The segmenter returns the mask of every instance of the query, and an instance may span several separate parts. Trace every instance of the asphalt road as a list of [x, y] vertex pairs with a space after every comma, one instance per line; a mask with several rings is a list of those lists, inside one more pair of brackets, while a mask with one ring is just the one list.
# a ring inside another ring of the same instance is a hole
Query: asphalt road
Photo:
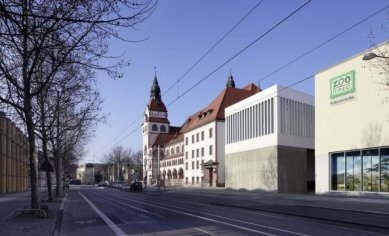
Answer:
[[77, 188], [69, 191], [65, 201], [62, 222], [59, 231], [60, 235], [258, 235], [389, 235], [389, 214], [366, 211], [358, 211], [350, 209], [332, 209], [324, 206], [319, 202], [312, 202], [308, 205], [294, 200], [277, 199], [272, 195], [262, 195], [254, 200], [244, 193], [227, 194], [224, 190], [219, 192], [195, 191], [158, 191], [149, 189], [141, 193], [135, 193], [107, 188]]

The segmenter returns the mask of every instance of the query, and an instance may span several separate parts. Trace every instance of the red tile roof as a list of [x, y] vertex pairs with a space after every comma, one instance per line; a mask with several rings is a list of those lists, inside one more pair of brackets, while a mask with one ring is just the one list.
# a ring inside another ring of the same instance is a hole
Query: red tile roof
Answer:
[[243, 89], [228, 87], [224, 88], [216, 98], [205, 108], [195, 113], [188, 117], [184, 124], [180, 127], [170, 127], [169, 134], [165, 134], [163, 133], [158, 136], [152, 145], [169, 145], [174, 144], [179, 142], [183, 142], [184, 138], [184, 133], [192, 130], [213, 121], [218, 120], [225, 120], [225, 108], [236, 103], [261, 91], [257, 86], [251, 83], [242, 88]]
[[148, 105], [148, 109], [151, 110], [156, 111], [160, 111], [167, 112], [167, 110], [163, 102], [161, 101], [156, 100], [153, 98], [152, 98], [149, 103]]

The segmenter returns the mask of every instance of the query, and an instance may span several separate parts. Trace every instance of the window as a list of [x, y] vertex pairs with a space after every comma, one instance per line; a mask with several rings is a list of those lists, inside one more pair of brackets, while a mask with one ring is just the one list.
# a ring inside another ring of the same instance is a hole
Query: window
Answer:
[[199, 142], [199, 133], [197, 133], [196, 136], [196, 142]]
[[176, 148], [176, 153], [180, 153], [180, 149], [178, 145]]
[[167, 157], [169, 154], [169, 149], [167, 149]]
[[330, 158], [331, 164], [331, 190], [340, 191], [357, 191], [380, 192], [389, 192], [389, 148], [385, 147], [386, 148], [376, 149], [358, 150], [331, 154]]
[[160, 126], [160, 131], [162, 132], [166, 132], [166, 127], [163, 125]]
[[352, 152], [347, 152], [346, 155], [346, 190], [349, 191], [361, 191], [362, 184], [361, 179], [362, 181], [361, 170], [361, 162], [360, 151], [356, 151]]
[[194, 158], [194, 150], [192, 150], [192, 158]]
[[198, 185], [199, 182], [199, 177], [196, 177], [196, 181]]
[[211, 144], [209, 147], [209, 155], [213, 155], [213, 147]]
[[152, 127], [152, 131], [158, 131], [158, 126], [155, 124], [153, 124]]
[[192, 184], [194, 184], [195, 178], [196, 177], [192, 177]]
[[209, 138], [212, 138], [213, 136], [213, 128], [210, 128], [209, 131]]
[[188, 158], [188, 152], [185, 152], [186, 161]]
[[192, 169], [194, 169], [194, 161], [192, 161]]
[[199, 157], [199, 149], [196, 149], [196, 157]]
[[182, 143], [181, 150], [183, 153], [184, 151], [184, 145]]
[[194, 135], [192, 135], [192, 143], [194, 143]]
[[186, 184], [188, 184], [188, 177], [186, 177]]
[[381, 188], [381, 192], [389, 192], [389, 148], [384, 148], [386, 149], [381, 149]]
[[202, 131], [201, 134], [201, 139], [203, 142], [204, 138], [204, 131]]
[[196, 161], [196, 169], [199, 169], [199, 161]]
[[172, 146], [171, 151], [172, 156], [174, 153], [174, 148]]
[[188, 145], [188, 137], [186, 137], [185, 140], [185, 144]]
[[201, 155], [203, 158], [204, 154], [204, 147], [202, 147], [201, 150]]
[[186, 170], [188, 170], [188, 162], [186, 162]]
[[363, 191], [372, 191], [377, 192], [378, 190], [379, 176], [379, 159], [378, 152], [377, 148], [372, 150], [366, 150], [362, 151], [362, 155], [363, 175]]

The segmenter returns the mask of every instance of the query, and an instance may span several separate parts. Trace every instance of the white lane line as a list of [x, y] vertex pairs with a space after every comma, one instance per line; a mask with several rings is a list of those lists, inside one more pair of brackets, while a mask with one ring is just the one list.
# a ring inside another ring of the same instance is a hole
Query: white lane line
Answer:
[[60, 210], [64, 210], [65, 203], [67, 198], [67, 193], [66, 193], [62, 201], [60, 208]]
[[112, 201], [117, 203], [134, 209], [148, 214], [152, 215], [162, 218], [164, 217], [158, 214], [154, 213], [153, 213], [143, 209], [136, 207], [133, 206], [129, 204], [121, 202], [117, 200], [111, 199], [113, 198], [108, 198], [101, 194], [99, 194], [101, 198], [108, 199], [112, 202]]
[[[259, 224], [245, 221], [234, 219], [209, 213], [197, 211], [189, 208], [188, 209], [180, 207], [174, 206], [170, 206], [177, 209], [190, 211], [198, 213], [204, 215], [206, 215], [214, 217], [228, 220], [236, 222], [254, 226], [268, 229], [276, 231], [279, 231], [291, 234], [303, 236], [309, 236], [306, 234], [300, 233], [288, 230], [286, 230], [269, 226]], [[116, 196], [118, 197], [132, 201], [145, 204], [148, 205], [161, 208], [165, 208], [163, 207], [159, 206], [149, 203], [151, 204], [148, 204], [143, 201], [138, 201], [130, 199], [127, 197]]]
[[78, 192], [84, 199], [92, 208], [105, 222], [116, 234], [116, 235], [120, 236], [124, 236], [126, 235], [124, 231], [123, 231], [115, 224], [102, 212], [87, 198], [79, 191]]
[[[120, 197], [120, 198], [139, 203], [161, 209], [173, 212], [180, 214], [189, 216], [200, 219], [216, 223], [226, 225], [231, 227], [240, 229], [252, 232], [271, 236], [276, 236], [273, 234], [245, 227], [234, 224], [221, 221], [197, 215], [186, 212], [181, 211], [153, 204], [134, 200], [128, 198], [117, 196], [114, 197]], [[174, 207], [176, 208], [186, 210], [195, 211], [193, 210], [180, 208], [178, 207]], [[263, 227], [267, 228], [269, 227], [254, 224], [254, 225]], [[229, 219], [229, 218], [217, 216], [217, 217], [222, 218]], [[253, 223], [243, 222], [247, 224], [251, 224]], [[232, 221], [236, 221], [238, 220], [230, 219]], [[199, 212], [201, 213], [199, 214], [207, 214], [205, 213]]]
[[194, 227], [194, 229], [209, 235], [213, 235], [216, 236], [216, 234], [212, 234], [214, 233], [208, 231], [201, 228], [196, 227], [195, 229]]

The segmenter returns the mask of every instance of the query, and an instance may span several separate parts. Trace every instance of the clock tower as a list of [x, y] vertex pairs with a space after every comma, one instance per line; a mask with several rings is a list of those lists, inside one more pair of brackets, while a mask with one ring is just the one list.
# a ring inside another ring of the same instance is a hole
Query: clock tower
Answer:
[[163, 102], [161, 98], [161, 92], [156, 75], [155, 76], [151, 87], [150, 94], [150, 100], [148, 104], [145, 109], [143, 123], [142, 128], [143, 150], [144, 174], [147, 178], [147, 182], [150, 183], [151, 179], [154, 177], [152, 173], [155, 172], [154, 168], [153, 157], [151, 156], [152, 150], [152, 146], [154, 142], [158, 137], [161, 134], [169, 133], [169, 126], [168, 113], [166, 107]]

